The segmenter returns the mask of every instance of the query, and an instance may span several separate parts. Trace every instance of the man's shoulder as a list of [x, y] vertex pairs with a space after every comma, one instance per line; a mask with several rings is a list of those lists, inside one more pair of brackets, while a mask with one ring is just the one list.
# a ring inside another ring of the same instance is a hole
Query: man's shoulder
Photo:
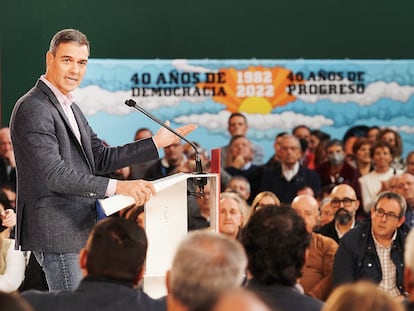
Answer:
[[[137, 310], [141, 309], [158, 311], [166, 310], [166, 303], [165, 299], [154, 300], [145, 293], [140, 290], [121, 285], [104, 283], [102, 284], [96, 284], [98, 282], [93, 282], [94, 284], [82, 284], [77, 290], [70, 292], [59, 291], [53, 292], [45, 292], [34, 290], [30, 290], [22, 293], [22, 296], [33, 306], [36, 311], [42, 311], [66, 309], [81, 311], [91, 310], [99, 304], [102, 311], [111, 310]], [[124, 297], [119, 301], [118, 297]]]
[[271, 307], [281, 311], [289, 310], [298, 311], [309, 311], [320, 310], [323, 304], [323, 302], [319, 300], [301, 293], [293, 286], [286, 286], [279, 284], [275, 284], [267, 286], [256, 282], [248, 284], [247, 289], [252, 291], [265, 301]]

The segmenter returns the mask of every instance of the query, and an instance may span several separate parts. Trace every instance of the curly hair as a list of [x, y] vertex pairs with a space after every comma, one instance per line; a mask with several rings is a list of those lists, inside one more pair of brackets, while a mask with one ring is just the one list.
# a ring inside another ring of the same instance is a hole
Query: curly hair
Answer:
[[310, 236], [307, 230], [303, 219], [295, 213], [290, 206], [284, 206], [276, 208], [270, 205], [262, 208], [252, 215], [242, 232], [242, 243], [246, 251], [248, 259], [248, 269], [255, 279], [270, 285], [277, 282], [290, 286], [294, 285], [301, 275], [301, 271], [305, 262], [305, 252], [310, 243]]

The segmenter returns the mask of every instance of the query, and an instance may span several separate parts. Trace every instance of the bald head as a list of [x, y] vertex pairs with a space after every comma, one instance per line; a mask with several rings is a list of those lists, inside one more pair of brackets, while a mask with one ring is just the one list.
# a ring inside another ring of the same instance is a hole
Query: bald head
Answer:
[[319, 205], [316, 199], [309, 195], [299, 195], [294, 198], [291, 204], [292, 207], [296, 212], [300, 216], [304, 219], [308, 233], [312, 232], [314, 227], [319, 223]]
[[350, 186], [346, 184], [341, 184], [334, 187], [331, 192], [331, 197], [337, 197], [342, 198], [347, 197], [352, 199], [356, 199], [356, 193], [354, 189]]

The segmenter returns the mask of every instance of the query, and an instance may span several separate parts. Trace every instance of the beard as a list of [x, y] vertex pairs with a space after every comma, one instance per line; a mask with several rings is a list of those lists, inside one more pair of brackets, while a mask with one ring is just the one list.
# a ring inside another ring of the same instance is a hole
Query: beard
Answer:
[[341, 225], [345, 225], [349, 223], [352, 220], [353, 216], [350, 212], [343, 208], [340, 208], [335, 214], [335, 221], [339, 223]]

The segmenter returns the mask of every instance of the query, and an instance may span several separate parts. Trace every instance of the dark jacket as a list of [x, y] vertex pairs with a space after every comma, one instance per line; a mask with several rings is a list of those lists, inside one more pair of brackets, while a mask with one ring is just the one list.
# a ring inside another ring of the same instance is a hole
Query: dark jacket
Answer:
[[[321, 234], [330, 238], [334, 240], [339, 244], [340, 239], [335, 228], [335, 218], [334, 220], [315, 230], [313, 230], [317, 233]], [[359, 225], [360, 222], [356, 220], [355, 224], [355, 228], [358, 224]]]
[[298, 173], [295, 175], [291, 181], [287, 181], [282, 172], [282, 166], [271, 168], [263, 168], [260, 191], [270, 191], [277, 195], [282, 203], [291, 203], [291, 202], [297, 194], [298, 190], [302, 189], [307, 186], [313, 189], [316, 196], [320, 191], [321, 187], [321, 183], [318, 175], [313, 171], [301, 165], [300, 165]]
[[54, 292], [34, 291], [34, 290], [23, 292], [22, 296], [34, 307], [35, 311], [72, 311], [116, 311], [120, 310], [125, 311], [137, 311], [141, 310], [150, 311], [166, 311], [166, 303], [165, 299], [154, 300], [140, 290], [132, 288], [128, 283], [120, 281], [115, 281], [100, 277], [87, 276], [81, 282], [78, 288], [72, 292]]
[[314, 311], [321, 310], [323, 302], [319, 300], [303, 294], [294, 286], [287, 286], [280, 283], [276, 283], [269, 285], [257, 280], [253, 279], [247, 283], [247, 289], [253, 292], [267, 304], [272, 310], [287, 311]]
[[[382, 281], [382, 273], [381, 266], [372, 235], [371, 230], [371, 222], [367, 221], [359, 225], [347, 233], [340, 241], [338, 250], [335, 257], [333, 273], [333, 280], [334, 286], [363, 279], [372, 281], [378, 284]], [[404, 292], [403, 287], [404, 256], [404, 245], [406, 237], [410, 229], [407, 225], [403, 224], [397, 229], [397, 234], [396, 238], [393, 242], [391, 250], [391, 258], [396, 267], [396, 283], [401, 294]]]

